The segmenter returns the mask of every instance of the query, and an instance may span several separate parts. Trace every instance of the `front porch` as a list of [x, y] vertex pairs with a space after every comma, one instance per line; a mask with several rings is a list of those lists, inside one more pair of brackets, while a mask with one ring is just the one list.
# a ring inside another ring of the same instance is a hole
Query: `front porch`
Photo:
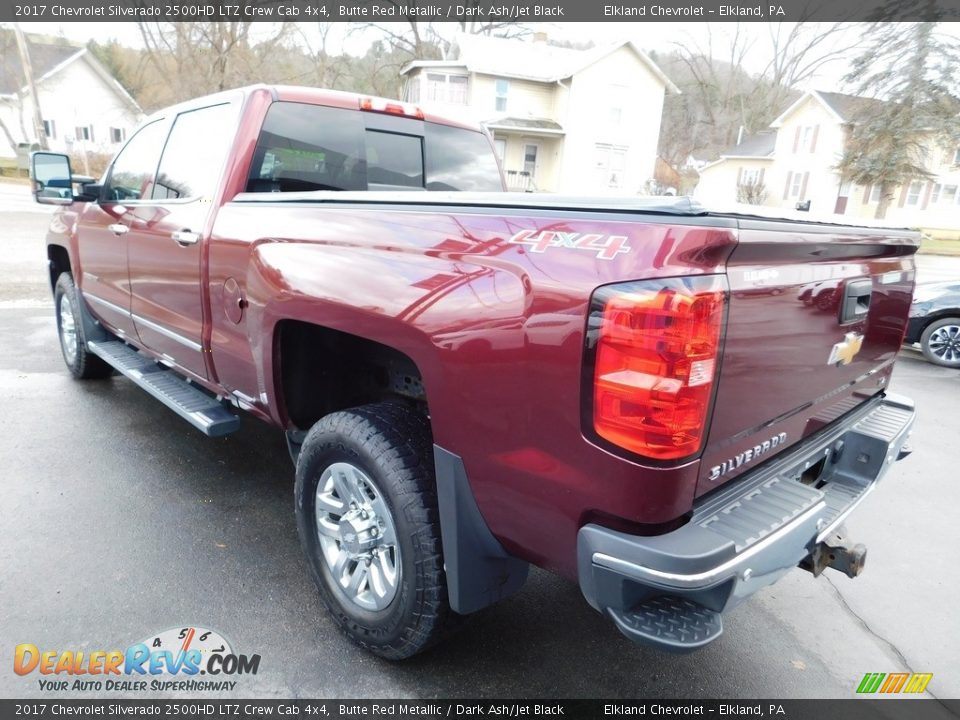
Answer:
[[558, 123], [549, 120], [505, 118], [498, 121], [487, 122], [487, 126], [494, 138], [506, 179], [508, 190], [515, 192], [555, 192], [559, 183], [559, 170], [564, 137], [564, 131]]

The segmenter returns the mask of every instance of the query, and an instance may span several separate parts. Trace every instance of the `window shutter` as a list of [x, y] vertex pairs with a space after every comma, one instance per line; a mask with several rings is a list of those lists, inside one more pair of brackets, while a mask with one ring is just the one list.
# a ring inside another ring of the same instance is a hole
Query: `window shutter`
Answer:
[[94, 126], [91, 124], [89, 127], [89, 138], [91, 143], [95, 142], [94, 131]]
[[786, 181], [783, 198], [785, 200], [789, 198], [790, 187], [793, 173], [792, 172], [788, 172], [786, 177]]
[[764, 181], [764, 173], [765, 169], [764, 168], [760, 168], [758, 179], [758, 184], [762, 185]]
[[743, 168], [744, 167], [739, 167], [738, 169], [737, 179], [736, 183], [738, 187], [742, 184]]
[[910, 183], [909, 181], [902, 185], [901, 190], [898, 206], [902, 208], [905, 204], [906, 198], [909, 191]]
[[818, 137], [819, 125], [815, 125], [813, 130], [810, 148], [810, 152], [811, 154], [815, 152]]
[[802, 203], [806, 198], [806, 191], [809, 178], [809, 171], [804, 173], [800, 191], [800, 197], [799, 199]]
[[921, 209], [924, 210], [926, 209], [929, 203], [933, 187], [933, 183], [928, 181], [926, 184], [923, 194]]
[[864, 192], [862, 202], [863, 205], [867, 205], [869, 203], [872, 189], [872, 185], [864, 185]]
[[797, 125], [796, 129], [793, 148], [793, 152], [795, 155], [798, 151], [801, 134], [801, 127]]

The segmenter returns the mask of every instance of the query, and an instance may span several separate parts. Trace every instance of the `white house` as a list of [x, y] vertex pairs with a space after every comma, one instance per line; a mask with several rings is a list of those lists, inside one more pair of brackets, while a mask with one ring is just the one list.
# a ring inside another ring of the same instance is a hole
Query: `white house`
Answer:
[[594, 194], [600, 193], [637, 194], [654, 173], [664, 94], [679, 91], [650, 58], [631, 41], [582, 50], [550, 46], [541, 32], [530, 41], [465, 34], [458, 39], [454, 60], [414, 61], [402, 68], [404, 99], [436, 112], [459, 115], [484, 123], [493, 134], [511, 189]]
[[[143, 115], [139, 106], [103, 65], [85, 48], [60, 42], [49, 42], [33, 36], [27, 36], [31, 62], [37, 87], [45, 134], [51, 150], [74, 153], [91, 152], [113, 153], [138, 124]], [[36, 142], [33, 120], [33, 106], [12, 32], [0, 30], [0, 117], [16, 144]], [[17, 151], [4, 136], [0, 136], [0, 156], [13, 157]]]
[[[879, 201], [880, 188], [857, 186], [842, 178], [837, 167], [843, 155], [850, 129], [855, 124], [858, 111], [866, 104], [872, 105], [883, 101], [837, 93], [813, 90], [802, 95], [771, 124], [771, 133], [753, 137], [725, 151], [718, 160], [702, 168], [695, 196], [707, 204], [726, 204], [736, 199], [738, 186], [760, 178], [767, 189], [763, 206], [792, 209], [809, 201], [812, 215], [834, 214], [862, 218], [873, 218]], [[926, 168], [932, 177], [920, 178], [896, 188], [884, 220], [884, 224], [922, 228], [944, 236], [960, 236], [960, 147], [940, 147], [931, 143], [926, 152]]]

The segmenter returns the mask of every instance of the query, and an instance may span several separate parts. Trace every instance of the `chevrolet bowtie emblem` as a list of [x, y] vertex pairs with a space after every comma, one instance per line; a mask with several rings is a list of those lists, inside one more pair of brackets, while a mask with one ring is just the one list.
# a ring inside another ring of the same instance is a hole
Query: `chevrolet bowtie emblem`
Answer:
[[832, 349], [827, 364], [832, 365], [841, 366], [849, 364], [861, 349], [863, 342], [863, 337], [860, 333], [854, 332], [846, 334], [843, 341], [836, 343]]

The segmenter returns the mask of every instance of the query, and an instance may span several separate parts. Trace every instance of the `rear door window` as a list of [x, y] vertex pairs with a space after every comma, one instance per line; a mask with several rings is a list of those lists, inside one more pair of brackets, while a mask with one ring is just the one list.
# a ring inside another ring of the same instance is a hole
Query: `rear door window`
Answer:
[[322, 190], [502, 190], [501, 182], [493, 148], [484, 133], [412, 119], [348, 109], [278, 101], [269, 108], [255, 151], [247, 186], [247, 192], [288, 192]]
[[235, 104], [225, 103], [180, 113], [177, 117], [164, 148], [152, 196], [156, 200], [172, 200], [209, 199], [214, 194], [234, 136], [232, 131], [237, 118], [238, 108]]

